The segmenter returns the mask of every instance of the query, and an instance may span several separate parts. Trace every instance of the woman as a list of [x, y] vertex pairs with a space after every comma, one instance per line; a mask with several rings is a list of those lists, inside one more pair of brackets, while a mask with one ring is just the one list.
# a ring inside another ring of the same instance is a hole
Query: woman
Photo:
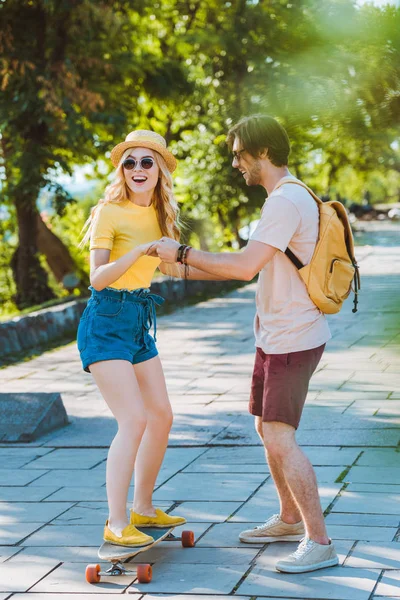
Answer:
[[[124, 142], [117, 145], [111, 152], [111, 160], [116, 169], [114, 182], [106, 189], [105, 196], [93, 210], [88, 222], [89, 227], [82, 243], [90, 239], [90, 278], [92, 295], [82, 316], [78, 330], [78, 346], [84, 370], [92, 374], [100, 391], [118, 423], [118, 431], [110, 447], [107, 463], [106, 480], [109, 515], [104, 531], [104, 540], [116, 544], [132, 546], [151, 544], [154, 539], [134, 527], [162, 527], [183, 524], [186, 519], [168, 515], [152, 505], [152, 493], [166, 450], [173, 417], [161, 364], [155, 344], [156, 324], [155, 305], [162, 303], [164, 299], [148, 292], [152, 277], [161, 260], [151, 255], [152, 241], [164, 235], [175, 239], [179, 237], [177, 204], [173, 194], [171, 173], [176, 169], [176, 160], [167, 148], [164, 138], [152, 131], [138, 130], [130, 133]], [[126, 512], [127, 497], [134, 466], [135, 470], [134, 499], [129, 521]], [[148, 332], [154, 322], [154, 339]]]

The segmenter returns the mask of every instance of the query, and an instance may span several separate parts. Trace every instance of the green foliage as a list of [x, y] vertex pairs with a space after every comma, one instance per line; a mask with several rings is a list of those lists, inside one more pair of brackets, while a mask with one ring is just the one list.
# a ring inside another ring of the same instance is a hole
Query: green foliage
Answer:
[[50, 227], [55, 234], [64, 242], [68, 248], [77, 268], [77, 272], [83, 272], [89, 275], [89, 259], [87, 249], [79, 249], [79, 244], [82, 238], [82, 230], [88, 215], [87, 205], [86, 200], [78, 204], [70, 204], [66, 207], [63, 216], [55, 215], [50, 219]]
[[10, 266], [11, 258], [17, 243], [15, 227], [15, 217], [10, 211], [0, 208], [1, 212], [0, 217], [0, 314], [9, 314], [15, 310], [15, 305], [13, 301], [13, 296], [15, 293], [15, 287]]

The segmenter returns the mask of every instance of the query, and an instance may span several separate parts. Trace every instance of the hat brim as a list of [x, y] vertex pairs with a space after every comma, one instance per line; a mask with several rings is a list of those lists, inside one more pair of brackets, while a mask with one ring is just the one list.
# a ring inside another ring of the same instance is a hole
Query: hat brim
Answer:
[[138, 147], [143, 147], [148, 148], [157, 152], [164, 158], [168, 169], [171, 174], [176, 169], [177, 163], [176, 159], [172, 153], [161, 145], [156, 142], [141, 140], [129, 141], [122, 142], [115, 146], [111, 152], [111, 161], [114, 167], [117, 167], [120, 162], [122, 156], [127, 149]]

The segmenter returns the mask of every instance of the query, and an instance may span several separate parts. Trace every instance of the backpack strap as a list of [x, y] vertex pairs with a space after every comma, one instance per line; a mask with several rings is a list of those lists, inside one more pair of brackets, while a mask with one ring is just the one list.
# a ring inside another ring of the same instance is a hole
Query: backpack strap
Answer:
[[299, 270], [304, 267], [304, 265], [292, 251], [288, 248], [286, 248], [285, 253], [286, 255], [296, 267]]
[[304, 188], [305, 188], [318, 204], [323, 204], [322, 200], [314, 193], [312, 189], [302, 182], [291, 177], [283, 177], [278, 183], [273, 190], [273, 192], [278, 189], [282, 186], [288, 183], [298, 185]]
[[[293, 179], [289, 177], [284, 177], [286, 178], [281, 179], [275, 187], [273, 191], [278, 189], [282, 186], [288, 183], [295, 184], [300, 186], [306, 189], [315, 200], [318, 204], [322, 202], [315, 194], [310, 188], [303, 183], [297, 180], [293, 180]], [[305, 266], [296, 255], [288, 248], [285, 249], [285, 254], [291, 261], [295, 266], [299, 270]]]

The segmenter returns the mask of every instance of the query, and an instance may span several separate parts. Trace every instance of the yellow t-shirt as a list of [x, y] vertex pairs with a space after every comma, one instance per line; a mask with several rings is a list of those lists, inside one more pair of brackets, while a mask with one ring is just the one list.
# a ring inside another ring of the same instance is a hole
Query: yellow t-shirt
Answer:
[[[145, 207], [139, 206], [128, 200], [118, 203], [109, 203], [100, 205], [95, 214], [91, 235], [90, 249], [107, 249], [111, 250], [109, 262], [112, 262], [120, 258], [138, 245], [158, 239], [163, 236], [158, 223], [156, 211], [153, 206]], [[132, 290], [140, 288], [149, 288], [152, 278], [157, 267], [161, 263], [160, 259], [154, 257], [142, 256], [118, 279], [109, 286], [118, 289], [125, 289]]]

